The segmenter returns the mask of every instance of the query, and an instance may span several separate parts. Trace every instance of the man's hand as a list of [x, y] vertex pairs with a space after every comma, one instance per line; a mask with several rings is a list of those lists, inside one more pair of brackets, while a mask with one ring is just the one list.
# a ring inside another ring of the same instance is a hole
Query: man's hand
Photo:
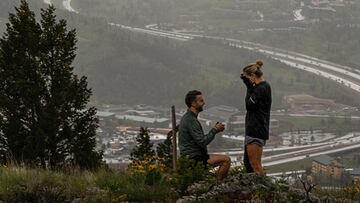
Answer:
[[225, 130], [225, 125], [222, 123], [221, 122], [217, 122], [214, 128], [218, 131], [221, 132]]

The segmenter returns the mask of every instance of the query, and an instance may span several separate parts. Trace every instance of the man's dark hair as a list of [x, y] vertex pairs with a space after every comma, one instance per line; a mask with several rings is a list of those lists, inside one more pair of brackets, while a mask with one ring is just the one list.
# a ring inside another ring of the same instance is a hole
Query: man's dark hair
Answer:
[[189, 109], [191, 107], [192, 103], [193, 102], [195, 101], [197, 96], [199, 95], [203, 95], [202, 94], [200, 91], [196, 90], [191, 90], [193, 91], [189, 91], [186, 95], [185, 100], [185, 102]]

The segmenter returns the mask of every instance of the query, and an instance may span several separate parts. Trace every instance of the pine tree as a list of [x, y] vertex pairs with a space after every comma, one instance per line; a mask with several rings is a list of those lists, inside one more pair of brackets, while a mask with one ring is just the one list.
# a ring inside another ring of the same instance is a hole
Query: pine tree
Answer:
[[16, 9], [16, 14], [10, 14], [5, 35], [0, 41], [0, 128], [7, 141], [8, 153], [14, 161], [23, 162], [29, 165], [39, 165], [43, 167], [58, 168], [68, 165], [75, 165], [81, 168], [95, 168], [101, 165], [102, 153], [95, 151], [96, 142], [95, 138], [98, 121], [95, 115], [97, 110], [93, 107], [87, 107], [92, 92], [87, 86], [86, 77], [79, 77], [73, 73], [74, 67], [71, 65], [76, 55], [76, 34], [75, 30], [68, 31], [65, 20], [56, 21], [55, 10], [53, 6], [41, 10], [41, 23], [36, 22], [34, 13], [30, 10], [26, 1], [22, 0], [20, 7]]
[[141, 160], [139, 161], [145, 160], [149, 160], [153, 159], [155, 155], [155, 151], [153, 149], [153, 143], [151, 143], [149, 134], [149, 130], [146, 128], [141, 127], [140, 129], [140, 133], [138, 135], [136, 139], [137, 145], [132, 151], [131, 154], [131, 159], [132, 161]]
[[[159, 144], [157, 147], [156, 152], [157, 150], [157, 155], [161, 160], [164, 165], [168, 168], [172, 168], [173, 164], [173, 154], [172, 142], [173, 130], [172, 130], [167, 133], [167, 139], [163, 141], [165, 142]], [[177, 125], [175, 129], [175, 133], [179, 132], [178, 131], [179, 125]]]
[[39, 111], [40, 100], [38, 96], [42, 86], [39, 73], [39, 63], [38, 59], [40, 54], [39, 48], [41, 31], [40, 25], [36, 22], [34, 13], [30, 11], [27, 3], [22, 1], [20, 7], [16, 9], [16, 14], [10, 14], [9, 19], [10, 23], [6, 23], [7, 29], [4, 36], [0, 41], [0, 127], [7, 142], [7, 147], [10, 151], [8, 155], [17, 160], [23, 159], [29, 162], [36, 161], [37, 157], [43, 163], [45, 139], [42, 132], [37, 132], [39, 136], [34, 136], [36, 130]]
[[172, 142], [171, 137], [168, 136], [166, 140], [164, 140], [164, 142], [159, 144], [156, 149], [157, 153], [157, 155], [161, 160], [161, 161], [167, 168], [171, 168], [172, 166]]

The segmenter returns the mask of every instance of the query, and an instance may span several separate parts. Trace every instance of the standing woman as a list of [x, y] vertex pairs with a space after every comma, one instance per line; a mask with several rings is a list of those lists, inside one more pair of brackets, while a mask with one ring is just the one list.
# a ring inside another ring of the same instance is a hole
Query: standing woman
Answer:
[[264, 173], [262, 165], [261, 160], [263, 149], [269, 137], [269, 132], [270, 114], [272, 101], [271, 90], [270, 84], [264, 80], [262, 70], [263, 62], [258, 61], [254, 64], [250, 64], [243, 68], [243, 73], [241, 74], [241, 78], [247, 87], [247, 91], [245, 99], [247, 114], [246, 112], [245, 129], [244, 154], [244, 163], [247, 173], [255, 173], [260, 175], [264, 175]]

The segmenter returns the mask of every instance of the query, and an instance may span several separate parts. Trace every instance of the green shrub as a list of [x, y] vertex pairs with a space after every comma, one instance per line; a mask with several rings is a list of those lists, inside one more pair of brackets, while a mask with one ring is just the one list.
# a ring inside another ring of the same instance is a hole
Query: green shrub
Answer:
[[211, 168], [208, 166], [210, 165], [204, 166], [203, 163], [198, 162], [198, 163], [194, 160], [190, 159], [186, 156], [183, 156], [178, 159], [177, 167], [175, 173], [173, 174], [172, 185], [176, 188], [178, 192], [182, 195], [186, 194], [186, 191], [189, 186], [196, 182], [213, 178], [215, 176], [210, 172]]
[[145, 179], [145, 184], [150, 186], [154, 185], [159, 184], [162, 178], [162, 174], [158, 171], [150, 171], [146, 174]]
[[241, 166], [237, 166], [230, 168], [230, 170], [228, 176], [235, 176], [239, 174], [243, 174], [247, 172], [246, 171], [245, 166], [244, 168], [242, 164]]

